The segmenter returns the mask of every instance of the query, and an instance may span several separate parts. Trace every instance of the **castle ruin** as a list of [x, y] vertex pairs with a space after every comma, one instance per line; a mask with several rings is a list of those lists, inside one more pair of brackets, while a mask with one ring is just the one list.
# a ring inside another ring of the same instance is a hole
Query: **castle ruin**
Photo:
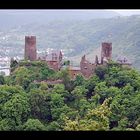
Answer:
[[25, 59], [26, 60], [35, 61], [37, 58], [36, 45], [36, 36], [25, 36], [25, 57], [24, 55]]
[[[72, 79], [74, 79], [78, 74], [82, 74], [85, 78], [88, 78], [93, 75], [95, 70], [98, 65], [106, 65], [111, 59], [112, 61], [112, 43], [107, 42], [103, 42], [101, 46], [101, 55], [100, 62], [97, 55], [95, 57], [95, 62], [92, 62], [92, 63], [87, 60], [85, 55], [83, 56], [82, 57], [80, 63], [80, 67], [74, 67], [69, 65], [68, 68], [68, 70]], [[46, 61], [49, 67], [50, 68], [56, 71], [60, 71], [63, 66], [62, 62], [63, 56], [61, 51], [56, 51], [54, 50], [50, 53], [45, 56], [44, 56], [37, 58], [36, 45], [36, 37], [34, 36], [25, 36], [25, 60], [35, 61], [36, 60]], [[122, 65], [129, 65], [130, 67], [131, 63], [125, 58], [126, 59], [122, 58], [120, 60], [119, 58], [116, 62]]]
[[102, 64], [106, 61], [108, 61], [112, 59], [112, 43], [104, 42], [102, 44], [101, 57], [101, 64]]

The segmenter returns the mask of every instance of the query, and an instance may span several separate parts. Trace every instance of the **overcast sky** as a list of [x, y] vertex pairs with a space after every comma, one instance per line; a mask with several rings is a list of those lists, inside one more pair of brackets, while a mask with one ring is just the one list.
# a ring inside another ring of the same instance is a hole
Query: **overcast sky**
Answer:
[[119, 13], [125, 16], [134, 15], [140, 15], [140, 10], [136, 9], [135, 10], [133, 9], [129, 9], [131, 10], [127, 9], [128, 10], [123, 9], [120, 10], [120, 9], [116, 10], [108, 10], [110, 11], [114, 11]]
[[98, 11], [102, 10], [100, 11], [104, 10], [117, 12], [122, 15], [126, 16], [135, 15], [140, 15], [140, 10], [138, 9], [76, 9], [78, 10], [74, 9], [70, 10], [72, 9], [62, 9], [64, 10], [58, 9], [60, 10], [53, 9], [49, 10], [49, 9], [44, 10], [46, 9], [41, 10], [35, 9], [30, 9], [26, 10], [0, 10], [0, 12], [6, 11], [10, 13], [8, 14], [12, 14], [16, 12], [16, 15], [19, 11], [19, 14], [22, 14], [22, 11], [24, 15], [26, 11], [27, 12], [29, 13], [30, 11], [30, 13], [34, 12], [39, 13], [37, 12], [49, 11], [47, 12], [52, 11], [56, 12], [61, 11], [61, 12], [64, 11], [62, 12], [71, 11], [80, 11], [78, 12], [82, 11], [80, 12], [86, 11], [90, 12], [95, 11], [97, 11], [100, 10]]

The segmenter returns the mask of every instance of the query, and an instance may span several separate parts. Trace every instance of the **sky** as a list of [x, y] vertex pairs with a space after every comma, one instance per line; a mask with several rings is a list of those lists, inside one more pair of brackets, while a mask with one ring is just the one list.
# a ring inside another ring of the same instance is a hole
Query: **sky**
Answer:
[[109, 10], [107, 11], [112, 11], [117, 12], [122, 15], [126, 16], [135, 15], [140, 15], [140, 10], [138, 9], [133, 10], [135, 9], [126, 9], [128, 10], [124, 9], [119, 9], [117, 10]]
[[[125, 16], [127, 16], [135, 14], [140, 14], [140, 9], [126, 9], [128, 10], [124, 9], [98, 9], [101, 10], [114, 11], [119, 13], [120, 14], [121, 14]], [[69, 11], [71, 11], [70, 9], [66, 9], [60, 10], [53, 9], [49, 10], [49, 9], [44, 10], [46, 9], [42, 10], [31, 9], [27, 10], [0, 10], [0, 12], [3, 11], [9, 11], [13, 13], [17, 11], [20, 11], [21, 14], [22, 11], [27, 12], [31, 11], [30, 12], [32, 11], [34, 12], [43, 11], [66, 11], [64, 10]], [[86, 9], [88, 10], [84, 9], [80, 9], [76, 10], [77, 9], [72, 9], [72, 11], [73, 11], [77, 10], [75, 11], [94, 11], [94, 9]], [[98, 10], [97, 8], [95, 11]]]

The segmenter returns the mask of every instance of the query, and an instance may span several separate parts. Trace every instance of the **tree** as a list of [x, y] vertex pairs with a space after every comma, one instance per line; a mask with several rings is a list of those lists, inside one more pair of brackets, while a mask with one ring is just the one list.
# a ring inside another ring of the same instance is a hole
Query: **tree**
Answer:
[[48, 84], [47, 83], [42, 81], [40, 84], [40, 87], [38, 87], [42, 90], [46, 90], [44, 91], [48, 90]]
[[95, 94], [99, 94], [100, 96], [100, 103], [104, 103], [103, 102], [107, 96], [107, 91], [108, 87], [106, 86], [106, 82], [101, 82], [97, 84], [94, 90], [95, 92]]
[[76, 86], [75, 88], [71, 93], [75, 100], [74, 99], [74, 104], [73, 104], [75, 108], [79, 109], [77, 108], [79, 108], [79, 104], [81, 99], [86, 99], [87, 92], [88, 90], [83, 86]]
[[5, 76], [7, 74], [3, 71], [0, 71], [0, 75]]
[[68, 61], [64, 61], [63, 65], [68, 66], [70, 65], [70, 60], [66, 60]]
[[45, 93], [43, 90], [39, 89], [32, 89], [29, 94], [30, 94], [30, 101], [31, 115], [33, 118], [41, 120], [45, 122], [46, 121], [50, 121], [52, 119], [50, 109], [50, 96], [46, 94], [46, 90]]
[[62, 84], [58, 84], [54, 85], [54, 86], [51, 92], [53, 93], [57, 93], [62, 95], [63, 98], [64, 96], [64, 101], [67, 102], [68, 102], [71, 95], [72, 94], [68, 94], [70, 93], [66, 90], [65, 91], [65, 86]]
[[29, 68], [28, 70], [26, 67], [18, 67], [13, 73], [11, 76], [11, 80], [10, 78], [12, 84], [15, 85], [19, 85], [23, 87], [25, 89], [27, 89], [31, 81], [30, 74]]
[[78, 131], [80, 130], [84, 131], [95, 130], [93, 131], [102, 130], [109, 130], [109, 117], [111, 114], [110, 108], [108, 107], [108, 103], [111, 98], [106, 100], [105, 100], [103, 104], [94, 109], [89, 110], [82, 119], [78, 115], [76, 119], [72, 120], [71, 120], [67, 117], [68, 116], [64, 117], [65, 123], [64, 130], [74, 131]]
[[140, 131], [140, 123], [136, 128], [137, 131]]
[[12, 127], [13, 127], [13, 130], [15, 130], [22, 125], [22, 123], [26, 122], [27, 119], [30, 114], [29, 98], [28, 97], [25, 93], [21, 93], [23, 94], [16, 94], [12, 96], [12, 98], [5, 103], [2, 109], [2, 118], [9, 119], [12, 121], [14, 121], [14, 123]]
[[61, 129], [61, 127], [59, 123], [55, 121], [51, 122], [50, 123], [47, 127], [47, 130], [50, 131], [60, 131]]
[[20, 61], [17, 68], [15, 68], [15, 69], [12, 73], [10, 77], [10, 81], [9, 83], [13, 85], [18, 85], [16, 84], [23, 86], [24, 89], [28, 91], [29, 89], [29, 87], [30, 83], [34, 81], [35, 80], [46, 80], [50, 78], [53, 78], [54, 74], [55, 76], [55, 71], [51, 69], [50, 70], [46, 62], [36, 61], [29, 61], [31, 62], [25, 61]]
[[74, 81], [74, 86], [79, 86], [83, 85], [85, 81], [83, 76], [81, 75], [77, 75], [75, 80]]
[[4, 85], [5, 84], [5, 80], [3, 75], [0, 75], [0, 85]]
[[95, 75], [94, 75], [91, 77], [87, 80], [86, 80], [85, 84], [84, 84], [86, 89], [88, 89], [87, 96], [90, 100], [91, 97], [92, 96], [96, 93], [94, 92], [95, 90], [96, 85], [100, 82], [99, 77]]
[[16, 85], [16, 86], [1, 85], [0, 88], [0, 105], [3, 107], [5, 103], [11, 99], [13, 95], [17, 94], [21, 94], [25, 91], [22, 89], [22, 87]]
[[18, 62], [12, 58], [10, 62], [11, 73], [12, 72], [18, 67]]
[[97, 66], [95, 70], [95, 73], [102, 81], [105, 77], [106, 72], [107, 74], [107, 67], [105, 66]]
[[52, 118], [53, 120], [57, 120], [59, 117], [60, 116], [62, 107], [65, 105], [64, 101], [64, 97], [61, 96], [63, 95], [56, 93], [52, 93], [51, 95], [51, 99], [50, 103], [51, 109]]
[[14, 120], [9, 119], [11, 118], [5, 118], [7, 119], [2, 119], [0, 122], [0, 131], [11, 131], [15, 130], [14, 125], [15, 127], [15, 123]]
[[22, 127], [24, 131], [45, 131], [48, 129], [37, 119], [28, 119], [27, 121]]
[[64, 69], [66, 70], [61, 70], [59, 74], [59, 78], [63, 80], [63, 84], [65, 85], [65, 89], [69, 91], [73, 90], [72, 89], [72, 85], [69, 72], [68, 69]]

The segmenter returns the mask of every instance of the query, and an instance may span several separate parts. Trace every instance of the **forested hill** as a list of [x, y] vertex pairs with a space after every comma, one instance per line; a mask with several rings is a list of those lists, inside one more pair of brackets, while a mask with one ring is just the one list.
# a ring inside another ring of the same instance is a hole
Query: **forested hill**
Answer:
[[[2, 46], [6, 46], [15, 47], [15, 51], [9, 53], [15, 53], [18, 48], [22, 49], [22, 57], [24, 52], [24, 35], [37, 35], [37, 46], [38, 50], [44, 51], [48, 48], [58, 48], [63, 50], [66, 56], [78, 64], [80, 60], [80, 58], [83, 54], [87, 54], [90, 59], [94, 60], [95, 54], [100, 53], [99, 50], [102, 41], [111, 41], [113, 45], [113, 56], [114, 60], [118, 55], [123, 55], [127, 56], [136, 68], [140, 69], [140, 46], [139, 48], [140, 42], [140, 16], [136, 15], [138, 16], [119, 17], [99, 19], [85, 20], [57, 20], [49, 22], [46, 21], [42, 23], [38, 23], [28, 24], [22, 25], [7, 32], [2, 32], [0, 35], [0, 41]], [[6, 37], [3, 39], [4, 35]], [[17, 54], [19, 53], [19, 49]]]
[[[0, 76], [0, 131], [62, 131], [66, 130], [71, 131], [111, 131], [140, 131], [140, 73], [133, 69], [126, 67], [122, 67], [118, 64], [111, 62], [106, 66], [97, 66], [93, 75], [89, 79], [85, 79], [82, 75], [78, 75], [75, 79], [71, 79], [69, 73], [67, 69], [56, 72], [48, 68], [46, 62], [36, 61], [33, 62], [25, 61], [18, 63], [16, 61], [12, 61], [11, 65], [12, 71], [11, 75], [7, 77]], [[61, 83], [53, 84], [48, 81], [53, 80], [59, 80], [63, 81]]]

